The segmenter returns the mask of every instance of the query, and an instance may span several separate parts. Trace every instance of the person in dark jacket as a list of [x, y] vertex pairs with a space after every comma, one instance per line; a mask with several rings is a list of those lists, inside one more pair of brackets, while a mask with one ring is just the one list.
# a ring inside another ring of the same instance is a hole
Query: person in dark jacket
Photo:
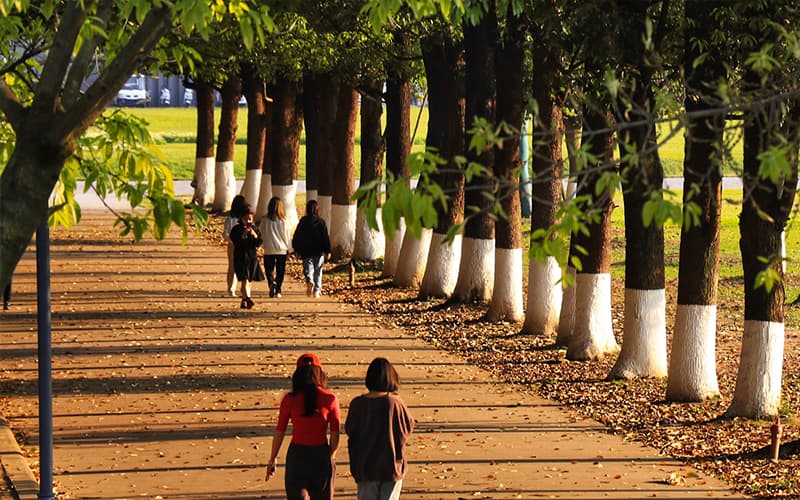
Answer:
[[323, 264], [326, 260], [330, 260], [331, 247], [327, 227], [324, 220], [319, 215], [319, 207], [316, 200], [309, 200], [306, 206], [306, 215], [300, 219], [292, 239], [292, 246], [295, 253], [299, 255], [302, 260], [303, 268], [306, 284], [306, 292], [307, 296], [319, 297], [321, 293]]
[[237, 225], [231, 230], [230, 237], [234, 247], [233, 258], [236, 277], [241, 283], [241, 291], [242, 295], [241, 308], [252, 308], [254, 303], [249, 296], [250, 281], [264, 281], [264, 276], [257, 253], [257, 249], [262, 244], [262, 238], [254, 223], [253, 213], [248, 206]]
[[400, 498], [401, 486], [407, 467], [407, 458], [405, 452], [405, 444], [414, 429], [414, 420], [404, 402], [396, 393], [399, 387], [399, 377], [395, 369], [386, 358], [375, 358], [368, 367], [365, 379], [365, 384], [369, 392], [354, 399], [350, 404], [345, 426], [348, 437], [348, 445], [351, 473], [357, 484], [357, 496], [359, 500], [396, 500]]

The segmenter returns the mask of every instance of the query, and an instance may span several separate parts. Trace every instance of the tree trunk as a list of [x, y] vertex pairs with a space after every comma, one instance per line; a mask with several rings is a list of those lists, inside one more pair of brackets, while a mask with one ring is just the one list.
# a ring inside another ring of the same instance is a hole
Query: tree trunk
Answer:
[[[664, 377], [667, 373], [666, 330], [666, 300], [664, 270], [664, 227], [655, 221], [646, 226], [643, 220], [643, 212], [646, 202], [653, 200], [662, 201], [663, 169], [658, 152], [655, 124], [648, 120], [645, 124], [629, 125], [620, 135], [621, 172], [624, 202], [626, 255], [625, 266], [624, 338], [621, 352], [608, 378]], [[624, 64], [636, 68], [631, 85], [633, 92], [630, 103], [620, 101], [618, 107], [624, 115], [617, 118], [621, 122], [642, 122], [642, 115], [646, 115], [656, 106], [652, 88], [651, 69], [643, 39], [646, 35], [647, 5], [634, 2], [635, 7], [625, 10], [627, 16], [620, 23], [621, 29], [630, 39], [621, 39], [627, 48]]]
[[[411, 149], [410, 128], [410, 98], [411, 92], [409, 80], [402, 67], [387, 67], [387, 74], [386, 105], [387, 113], [385, 134], [386, 142], [386, 160], [387, 178], [402, 179], [409, 185], [410, 179], [407, 161]], [[401, 220], [398, 229], [392, 234], [385, 234], [385, 250], [383, 276], [394, 276], [396, 272], [405, 230], [405, 223]], [[394, 37], [395, 48], [400, 54], [407, 49], [408, 41], [401, 33], [396, 33]]]
[[420, 297], [450, 297], [456, 285], [460, 261], [462, 236], [457, 233], [449, 244], [445, 242], [448, 231], [463, 220], [464, 194], [464, 175], [455, 158], [464, 154], [465, 83], [464, 72], [463, 45], [448, 39], [439, 41], [430, 39], [423, 47], [423, 58], [428, 86], [429, 122], [426, 146], [429, 151], [435, 149], [447, 162], [433, 179], [442, 187], [448, 197], [447, 207], [436, 205], [438, 223], [432, 234], [428, 257], [420, 289]]
[[222, 98], [221, 115], [219, 127], [219, 134], [215, 170], [215, 196], [213, 207], [217, 212], [225, 212], [229, 210], [232, 201], [236, 193], [236, 181], [234, 171], [234, 153], [238, 124], [237, 120], [238, 112], [238, 102], [242, 94], [242, 81], [237, 75], [230, 75], [222, 87], [221, 92]]
[[[785, 294], [781, 256], [782, 248], [782, 232], [791, 213], [798, 181], [798, 158], [800, 102], [795, 98], [787, 103], [780, 103], [750, 112], [745, 116], [743, 150], [743, 201], [740, 219], [740, 245], [744, 275], [744, 327], [740, 360], [733, 400], [725, 416], [732, 417], [763, 418], [777, 415], [780, 403], [784, 349], [784, 306]], [[759, 156], [772, 146], [785, 147], [791, 172], [776, 183], [760, 175], [761, 160]], [[744, 75], [745, 91], [758, 100], [764, 90], [777, 92], [770, 82], [762, 82], [760, 76], [749, 70]], [[758, 284], [759, 273], [769, 272], [778, 279], [771, 287]], [[784, 106], [789, 107], [788, 115]]]
[[306, 200], [317, 200], [318, 196], [319, 182], [320, 157], [319, 153], [321, 132], [318, 106], [319, 100], [319, 88], [317, 82], [316, 77], [311, 75], [305, 75], [303, 83], [304, 120], [306, 139]]
[[296, 203], [297, 179], [299, 164], [299, 154], [303, 123], [303, 98], [299, 83], [283, 78], [279, 78], [272, 88], [273, 99], [269, 140], [269, 153], [272, 167], [271, 180], [272, 196], [278, 196], [283, 200], [286, 216], [286, 222], [292, 233], [298, 222], [298, 213]]
[[[361, 95], [361, 152], [360, 184], [363, 185], [382, 178], [382, 171], [385, 148], [381, 127], [382, 104], [381, 95], [383, 82], [379, 80], [365, 82], [366, 92]], [[374, 261], [383, 256], [385, 247], [385, 238], [383, 234], [381, 218], [381, 197], [379, 192], [377, 197], [376, 220], [379, 229], [373, 229], [369, 227], [366, 214], [361, 201], [359, 201], [357, 214], [355, 242], [353, 254], [354, 258], [367, 261]]]
[[587, 223], [588, 235], [581, 232], [572, 234], [572, 250], [582, 247], [587, 255], [580, 253], [570, 255], [581, 259], [582, 269], [576, 273], [574, 330], [569, 339], [566, 355], [566, 359], [584, 361], [601, 359], [607, 355], [616, 353], [619, 349], [613, 334], [611, 312], [611, 280], [610, 267], [611, 215], [614, 207], [613, 194], [606, 189], [596, 194], [596, 184], [603, 172], [613, 168], [613, 134], [608, 116], [587, 109], [583, 140], [589, 143], [589, 151], [597, 160], [596, 164], [588, 163], [584, 170], [578, 172], [578, 196], [586, 196], [589, 200], [583, 210], [590, 219]]
[[202, 206], [211, 205], [215, 196], [214, 169], [215, 162], [214, 153], [214, 88], [206, 82], [196, 80], [194, 89], [197, 95], [197, 124], [194, 178], [194, 200]]
[[496, 74], [503, 76], [497, 80], [497, 123], [504, 122], [515, 130], [495, 152], [495, 173], [500, 183], [498, 194], [504, 215], [497, 219], [496, 230], [495, 266], [493, 292], [487, 315], [490, 321], [520, 321], [524, 318], [523, 301], [523, 266], [519, 180], [519, 172], [521, 168], [519, 131], [522, 127], [524, 99], [523, 82], [525, 30], [520, 17], [514, 15], [509, 4], [505, 35], [496, 55]]
[[[538, 113], [533, 120], [534, 138], [532, 160], [532, 193], [533, 203], [531, 215], [531, 234], [540, 229], [546, 230], [556, 223], [556, 213], [563, 200], [562, 174], [563, 170], [562, 138], [564, 133], [562, 104], [563, 100], [562, 82], [561, 51], [547, 40], [550, 34], [544, 26], [537, 26], [532, 34], [534, 42], [532, 54], [535, 70], [532, 75], [532, 94], [537, 106]], [[549, 256], [542, 262], [534, 258], [530, 258], [527, 305], [523, 333], [542, 335], [557, 334], [562, 306], [563, 292], [561, 284], [561, 269], [556, 257]]]
[[[465, 212], [467, 216], [465, 225], [458, 281], [454, 291], [454, 298], [463, 302], [473, 301], [488, 302], [493, 294], [495, 256], [494, 227], [492, 212], [495, 183], [490, 175], [475, 175], [465, 187]], [[496, 98], [494, 52], [497, 41], [497, 23], [494, 2], [490, 1], [487, 13], [475, 27], [468, 22], [464, 22], [464, 36], [466, 67], [466, 110], [465, 125], [468, 130], [474, 126], [476, 119], [481, 118], [491, 124], [495, 124], [495, 102]], [[492, 147], [480, 152], [470, 148], [466, 153], [467, 161], [481, 164], [491, 173], [494, 167], [494, 156]]]
[[[266, 146], [267, 124], [265, 86], [265, 81], [256, 75], [254, 67], [245, 67], [245, 76], [243, 86], [244, 93], [247, 103], [247, 148], [245, 180], [241, 191], [247, 201], [253, 208], [265, 206], [259, 196], [261, 191], [263, 172], [263, 166]], [[264, 216], [265, 212], [256, 211], [256, 219], [260, 220]]]
[[700, 401], [719, 396], [716, 367], [715, 348], [722, 185], [723, 138], [725, 118], [722, 113], [712, 117], [694, 118], [691, 113], [712, 109], [716, 82], [728, 77], [722, 60], [698, 45], [702, 41], [709, 42], [713, 24], [711, 12], [722, 3], [703, 1], [686, 1], [685, 12], [688, 23], [684, 36], [684, 68], [694, 68], [687, 73], [685, 105], [688, 116], [685, 136], [683, 212], [686, 221], [689, 204], [693, 203], [701, 209], [698, 224], [685, 224], [681, 233], [679, 264], [677, 308], [668, 374], [666, 396], [669, 401]]
[[355, 167], [354, 154], [356, 125], [358, 116], [358, 95], [353, 86], [347, 83], [341, 83], [339, 89], [333, 144], [335, 159], [332, 172], [333, 178], [333, 186], [330, 227], [330, 236], [333, 259], [340, 259], [352, 256], [355, 240], [355, 229], [357, 208], [352, 198], [355, 191]]
[[320, 215], [326, 223], [331, 230], [331, 210], [334, 187], [334, 180], [333, 176], [336, 168], [337, 159], [339, 155], [334, 146], [336, 130], [337, 110], [340, 82], [329, 74], [318, 77], [318, 100], [317, 105], [320, 131], [318, 152], [319, 178], [318, 195], [317, 199], [320, 210]]

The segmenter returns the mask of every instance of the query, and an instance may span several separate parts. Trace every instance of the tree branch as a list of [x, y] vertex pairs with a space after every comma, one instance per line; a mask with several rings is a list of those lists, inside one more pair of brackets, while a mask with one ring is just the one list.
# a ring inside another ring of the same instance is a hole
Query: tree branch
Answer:
[[118, 91], [135, 70], [142, 58], [146, 57], [168, 30], [171, 26], [172, 12], [167, 5], [151, 10], [129, 41], [90, 86], [83, 95], [80, 95], [73, 109], [63, 117], [63, 121], [58, 124], [60, 134], [74, 138], [80, 136], [103, 112], [111, 102]]
[[25, 110], [14, 91], [6, 84], [5, 79], [0, 78], [0, 109], [14, 130], [17, 131], [25, 114]]
[[103, 33], [94, 32], [91, 38], [84, 41], [80, 49], [71, 66], [66, 81], [62, 101], [65, 107], [70, 107], [78, 98], [80, 91], [80, 87], [86, 76], [87, 70], [98, 46], [103, 39], [111, 17], [113, 12], [113, 8], [114, 4], [113, 0], [102, 0], [99, 5], [95, 23], [96, 28]]
[[73, 50], [87, 15], [83, 2], [79, 0], [73, 0], [68, 2], [66, 9], [57, 28], [53, 43], [48, 52], [48, 56], [44, 65], [32, 107], [36, 108], [45, 112], [52, 112], [55, 108], [60, 93], [63, 80], [70, 63]]

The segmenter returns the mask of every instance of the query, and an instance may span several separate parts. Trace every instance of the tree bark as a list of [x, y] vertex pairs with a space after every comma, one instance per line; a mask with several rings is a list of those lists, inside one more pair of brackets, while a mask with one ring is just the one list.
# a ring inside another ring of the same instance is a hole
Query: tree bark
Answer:
[[319, 179], [320, 159], [319, 151], [320, 145], [320, 134], [321, 136], [318, 102], [319, 104], [318, 86], [315, 75], [305, 75], [303, 82], [304, 121], [306, 136], [306, 190], [307, 200], [317, 199], [320, 177]]
[[334, 149], [335, 163], [332, 170], [333, 180], [333, 185], [330, 232], [333, 259], [339, 259], [352, 256], [355, 238], [356, 206], [352, 199], [355, 189], [355, 167], [354, 154], [356, 123], [358, 116], [358, 94], [351, 84], [342, 82], [339, 87], [337, 102], [336, 120], [333, 128], [334, 134], [332, 145]]
[[[466, 218], [459, 275], [453, 297], [462, 302], [476, 301], [487, 302], [492, 298], [494, 279], [494, 221], [492, 217], [493, 196], [496, 190], [495, 183], [491, 176], [494, 166], [494, 153], [491, 147], [480, 152], [468, 147], [466, 154], [468, 162], [479, 163], [488, 169], [489, 175], [476, 175], [465, 187], [465, 212]], [[464, 36], [466, 67], [466, 109], [465, 126], [468, 131], [474, 126], [476, 118], [482, 118], [491, 124], [495, 124], [496, 87], [494, 57], [494, 48], [497, 42], [497, 24], [494, 2], [490, 0], [487, 13], [475, 27], [466, 21], [464, 25]]]
[[[531, 215], [531, 234], [540, 229], [546, 230], [556, 223], [556, 213], [563, 200], [563, 187], [562, 183], [563, 165], [562, 138], [564, 134], [562, 77], [561, 52], [557, 45], [548, 41], [551, 36], [557, 36], [556, 30], [560, 29], [560, 23], [551, 29], [539, 24], [532, 26], [533, 49], [532, 54], [535, 70], [532, 75], [532, 95], [537, 105], [538, 114], [533, 119], [532, 187], [531, 191], [533, 201]], [[523, 333], [542, 335], [557, 334], [563, 295], [561, 281], [561, 269], [555, 257], [549, 256], [542, 262], [534, 258], [530, 258], [527, 305]], [[555, 12], [550, 12], [554, 19], [559, 18]]]
[[293, 231], [299, 219], [296, 203], [296, 181], [298, 174], [300, 144], [303, 126], [303, 96], [299, 83], [283, 78], [278, 78], [273, 87], [273, 99], [269, 140], [270, 147], [268, 153], [271, 158], [272, 171], [271, 175], [272, 195], [281, 197], [287, 217], [287, 226]]
[[194, 181], [195, 185], [194, 198], [201, 206], [210, 205], [213, 201], [215, 190], [214, 166], [215, 162], [214, 151], [214, 89], [208, 82], [195, 80], [194, 89], [197, 95], [197, 124]]
[[710, 117], [694, 118], [692, 113], [714, 109], [715, 83], [727, 78], [724, 62], [712, 52], [705, 54], [706, 49], [698, 44], [711, 43], [712, 11], [723, 3], [704, 1], [686, 1], [685, 10], [687, 25], [684, 35], [684, 68], [694, 68], [687, 72], [685, 106], [688, 116], [685, 136], [683, 214], [686, 221], [690, 202], [695, 204], [702, 210], [697, 224], [684, 224], [681, 234], [679, 261], [677, 306], [667, 383], [666, 398], [671, 401], [702, 401], [719, 395], [715, 351], [718, 276], [721, 222], [723, 137], [726, 117], [721, 113]]
[[495, 62], [496, 74], [503, 76], [497, 80], [497, 122], [507, 124], [512, 129], [511, 133], [495, 151], [495, 174], [500, 184], [498, 191], [499, 201], [504, 215], [497, 219], [495, 227], [495, 264], [493, 293], [487, 314], [489, 321], [520, 321], [524, 318], [522, 277], [523, 269], [519, 175], [521, 167], [519, 133], [522, 127], [524, 99], [523, 90], [524, 47], [526, 33], [520, 17], [514, 15], [509, 4], [506, 20], [505, 34], [497, 49]]
[[[266, 109], [265, 80], [256, 74], [255, 68], [246, 66], [243, 86], [244, 93], [247, 103], [247, 138], [246, 161], [246, 173], [242, 193], [247, 201], [253, 208], [266, 206], [260, 198], [263, 173], [263, 166], [265, 155], [267, 131], [268, 127]], [[259, 220], [266, 214], [256, 211], [256, 218]]]
[[433, 231], [427, 262], [420, 289], [420, 297], [448, 297], [453, 293], [458, 277], [462, 240], [461, 234], [456, 234], [450, 244], [444, 241], [451, 228], [463, 221], [464, 193], [464, 175], [455, 157], [464, 155], [465, 83], [463, 45], [452, 40], [430, 39], [423, 46], [423, 59], [428, 84], [429, 122], [426, 146], [429, 151], [436, 151], [447, 162], [433, 178], [442, 188], [448, 197], [447, 207], [436, 204], [438, 225]]
[[233, 163], [238, 124], [237, 120], [238, 112], [238, 102], [242, 94], [242, 79], [235, 75], [230, 75], [223, 85], [221, 91], [222, 100], [215, 171], [215, 196], [213, 207], [217, 212], [225, 212], [229, 210], [232, 201], [236, 193], [236, 182]]
[[[381, 128], [382, 103], [381, 96], [383, 81], [375, 80], [364, 83], [366, 91], [361, 96], [361, 150], [360, 185], [382, 179], [385, 144]], [[376, 198], [377, 205], [376, 214], [377, 229], [370, 228], [367, 222], [367, 217], [361, 200], [359, 200], [357, 213], [355, 242], [353, 254], [354, 258], [367, 261], [373, 261], [383, 256], [385, 245], [385, 238], [383, 234], [381, 218], [381, 196], [379, 192]]]
[[318, 100], [317, 104], [320, 132], [318, 154], [319, 175], [318, 198], [321, 215], [330, 229], [331, 225], [331, 209], [334, 186], [334, 174], [338, 155], [335, 149], [334, 142], [340, 82], [328, 73], [320, 76], [317, 82], [318, 86]]

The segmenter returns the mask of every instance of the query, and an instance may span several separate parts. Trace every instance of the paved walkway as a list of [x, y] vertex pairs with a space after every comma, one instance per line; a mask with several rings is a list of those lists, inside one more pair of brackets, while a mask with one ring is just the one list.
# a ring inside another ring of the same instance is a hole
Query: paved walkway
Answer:
[[[419, 423], [407, 449], [411, 464], [404, 486], [404, 498], [710, 498], [734, 496], [726, 485], [643, 446], [606, 433], [604, 426], [574, 415], [559, 406], [493, 380], [490, 375], [405, 333], [379, 325], [373, 317], [326, 295], [320, 300], [307, 299], [299, 282], [289, 279], [282, 299], [267, 299], [263, 285], [255, 290], [256, 309], [240, 311], [237, 299], [223, 297], [225, 251], [193, 236], [184, 248], [175, 235], [164, 242], [133, 245], [109, 239], [110, 219], [95, 212], [85, 212], [83, 222], [68, 234], [60, 232], [52, 237], [55, 463], [56, 487], [70, 498], [231, 499], [282, 498], [283, 468], [272, 482], [263, 482], [263, 471], [282, 393], [287, 389], [296, 356], [309, 350], [318, 353], [344, 408], [362, 389], [366, 365], [376, 356], [385, 356], [397, 365], [403, 382], [401, 392]], [[0, 316], [0, 394], [12, 394], [4, 410], [10, 425], [35, 439], [37, 432], [36, 377], [36, 326], [34, 256], [29, 251], [17, 270], [12, 310]], [[345, 447], [338, 456], [336, 498], [354, 498], [354, 484], [349, 474]], [[16, 485], [25, 487], [29, 478], [8, 460], [17, 454], [0, 438], [0, 457]], [[36, 499], [30, 487], [21, 498]]]

